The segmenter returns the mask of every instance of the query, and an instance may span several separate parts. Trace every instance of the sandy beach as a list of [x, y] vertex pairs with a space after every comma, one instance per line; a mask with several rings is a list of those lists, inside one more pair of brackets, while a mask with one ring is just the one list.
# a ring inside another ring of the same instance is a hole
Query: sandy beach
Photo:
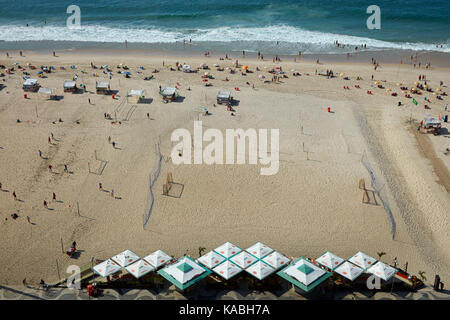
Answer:
[[[16, 52], [0, 52], [0, 65], [10, 68], [16, 62], [35, 78], [40, 65], [54, 66], [55, 70], [39, 80], [41, 87], [55, 88], [60, 101], [51, 101], [36, 93], [30, 93], [24, 98], [22, 73], [16, 65], [13, 73], [0, 78], [4, 88], [0, 90], [0, 266], [0, 284], [20, 284], [25, 277], [29, 283], [54, 282], [66, 276], [65, 271], [70, 264], [85, 265], [93, 258], [106, 259], [128, 248], [143, 257], [159, 248], [176, 257], [188, 254], [197, 257], [199, 246], [211, 250], [228, 240], [244, 249], [259, 241], [291, 257], [317, 257], [328, 250], [346, 259], [360, 250], [376, 258], [378, 252], [386, 252], [382, 260], [390, 264], [396, 256], [402, 269], [408, 262], [408, 271], [414, 274], [424, 270], [429, 283], [437, 272], [445, 284], [450, 282], [449, 156], [444, 153], [449, 146], [449, 123], [442, 122], [442, 133], [437, 136], [417, 133], [417, 125], [427, 113], [436, 118], [449, 113], [443, 110], [449, 99], [438, 100], [431, 92], [411, 96], [419, 102], [417, 106], [402, 94], [398, 82], [411, 89], [420, 75], [426, 75], [428, 86], [449, 93], [450, 68], [438, 66], [413, 68], [407, 55], [402, 62], [382, 63], [375, 71], [370, 58], [318, 63], [311, 59], [290, 58], [276, 63], [268, 55], [264, 61], [232, 54], [229, 60], [220, 60], [218, 53], [211, 56], [147, 55], [139, 50], [59, 51], [55, 55], [25, 50], [22, 57]], [[170, 137], [174, 129], [185, 128], [192, 132], [195, 120], [201, 120], [204, 128], [280, 129], [280, 166], [277, 175], [260, 176], [260, 165], [174, 165], [169, 157], [173, 146]], [[145, 229], [143, 223], [149, 208], [149, 177], [157, 168], [157, 144], [162, 155], [161, 170], [154, 186], [154, 204]], [[229, 90], [238, 102], [233, 117], [224, 105], [216, 105], [218, 90]], [[76, 94], [63, 92], [63, 81], [72, 79], [76, 73], [88, 92]], [[163, 103], [158, 86], [177, 86], [181, 97], [177, 102]], [[242, 75], [239, 67], [234, 74], [216, 70], [213, 64], [232, 68], [236, 58], [253, 72]], [[170, 171], [179, 188], [175, 196], [163, 196], [163, 185]], [[148, 103], [127, 103], [126, 94], [133, 89], [144, 89]], [[210, 69], [192, 73], [169, 70], [178, 62], [196, 68], [204, 62]], [[95, 82], [107, 79], [116, 96], [95, 94]], [[258, 77], [273, 78], [268, 69], [281, 66], [288, 78], [266, 83]], [[75, 240], [81, 255], [74, 260], [62, 253]], [[357, 184], [364, 178], [371, 200], [369, 204], [362, 203], [363, 194]], [[108, 65], [114, 73], [111, 80], [99, 69], [91, 69], [91, 61], [97, 66]], [[118, 64], [128, 65], [131, 75], [129, 79], [118, 73]], [[213, 77], [206, 88], [201, 77], [207, 70]], [[450, 55], [440, 54], [441, 65], [449, 66]], [[373, 188], [368, 168], [372, 169], [379, 191]], [[103, 116], [106, 112], [122, 123], [113, 124]], [[317, 75], [332, 69], [336, 78]], [[204, 116], [201, 108], [207, 108], [211, 115]], [[26, 67], [27, 63], [36, 66], [36, 71]], [[115, 148], [108, 142], [108, 137], [117, 144]], [[150, 75], [155, 78], [145, 82], [144, 77]], [[377, 80], [384, 88], [373, 86]]]

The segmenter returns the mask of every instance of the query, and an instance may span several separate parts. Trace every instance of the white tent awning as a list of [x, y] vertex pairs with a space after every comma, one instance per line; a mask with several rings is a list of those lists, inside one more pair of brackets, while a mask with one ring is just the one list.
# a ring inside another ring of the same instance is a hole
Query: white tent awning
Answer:
[[54, 90], [50, 88], [46, 88], [43, 87], [39, 88], [38, 92], [39, 94], [48, 95], [52, 95], [54, 91]]
[[144, 260], [140, 260], [128, 266], [125, 269], [136, 278], [139, 278], [152, 271], [156, 268], [149, 263]]
[[136, 96], [140, 97], [144, 95], [144, 90], [131, 90], [128, 95], [131, 96]]
[[37, 84], [38, 80], [36, 79], [28, 78], [30, 79], [26, 79], [23, 85], [26, 86], [35, 86], [33, 85]]
[[230, 258], [230, 260], [236, 264], [240, 267], [244, 269], [245, 269], [258, 260], [257, 258], [245, 251], [241, 251], [241, 252]]
[[165, 268], [164, 271], [171, 276], [176, 280], [182, 284], [184, 284], [204, 273], [206, 270], [196, 263], [190, 259], [184, 257], [175, 263]]
[[155, 267], [157, 268], [173, 260], [173, 258], [161, 250], [158, 250], [145, 257], [143, 259], [151, 264]]
[[304, 285], [308, 286], [314, 282], [327, 272], [310, 262], [305, 259], [301, 259], [284, 270], [283, 272], [295, 279]]
[[274, 251], [273, 249], [260, 242], [259, 242], [246, 249], [246, 251], [250, 253], [259, 259], [261, 259], [270, 253]]
[[262, 280], [274, 272], [275, 272], [275, 269], [260, 260], [244, 270], [246, 271], [250, 274], [257, 278], [257, 279]]
[[64, 81], [64, 88], [75, 88], [76, 86], [76, 81]]
[[235, 245], [229, 242], [227, 242], [213, 250], [226, 258], [229, 258], [238, 253], [242, 251], [242, 249], [241, 249]]
[[96, 84], [96, 88], [99, 89], [108, 89], [109, 87], [109, 82], [97, 82]]
[[378, 261], [378, 262], [368, 269], [367, 272], [372, 274], [386, 281], [387, 281], [391, 278], [397, 273], [397, 269], [394, 268], [380, 261]]
[[262, 260], [271, 266], [276, 269], [286, 266], [290, 261], [290, 259], [278, 252], [274, 251], [262, 259]]
[[127, 250], [124, 251], [118, 254], [111, 258], [113, 260], [118, 263], [121, 267], [125, 267], [131, 264], [140, 259], [140, 257], [133, 252], [127, 249]]
[[110, 259], [107, 260], [93, 267], [94, 272], [98, 274], [103, 277], [106, 277], [119, 271], [121, 268], [117, 263]]
[[198, 259], [197, 261], [201, 263], [205, 266], [211, 269], [212, 269], [225, 260], [225, 258], [217, 253], [213, 251], [211, 251], [199, 258]]
[[323, 255], [316, 259], [317, 262], [322, 265], [332, 270], [333, 270], [337, 267], [343, 262], [345, 260], [328, 251], [323, 254]]
[[356, 279], [362, 272], [363, 274], [363, 269], [347, 261], [338, 266], [335, 270], [333, 271], [352, 281]]
[[238, 266], [229, 260], [226, 260], [226, 261], [220, 264], [213, 269], [212, 270], [219, 275], [225, 279], [228, 280], [243, 270]]
[[371, 257], [364, 253], [360, 251], [357, 253], [349, 259], [347, 260], [349, 261], [365, 270], [374, 265], [377, 260], [375, 258]]

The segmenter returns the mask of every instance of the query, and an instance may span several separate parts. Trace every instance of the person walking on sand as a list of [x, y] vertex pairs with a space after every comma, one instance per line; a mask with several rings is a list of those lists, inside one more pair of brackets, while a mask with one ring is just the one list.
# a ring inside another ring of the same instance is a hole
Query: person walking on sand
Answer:
[[88, 102], [91, 106], [91, 101], [89, 97], [88, 100]]
[[47, 209], [48, 209], [48, 205], [45, 199], [43, 202], [44, 207]]
[[48, 166], [49, 172], [52, 172], [52, 165], [50, 165]]
[[103, 183], [99, 183], [99, 190], [102, 191], [103, 191], [102, 184]]
[[29, 216], [26, 216], [26, 218], [29, 224], [30, 223], [31, 225], [31, 220]]
[[43, 151], [39, 150], [38, 149], [39, 157], [42, 158], [42, 152]]
[[15, 191], [13, 191], [13, 193], [12, 193], [15, 201], [16, 199], [17, 201], [17, 197]]
[[108, 143], [111, 143], [111, 137], [109, 135], [108, 139]]
[[66, 164], [64, 164], [64, 172], [68, 173], [66, 172], [68, 172], [68, 168]]
[[111, 197], [114, 198], [114, 189], [112, 189], [111, 192]]
[[147, 113], [147, 118], [150, 119], [149, 113]]
[[2, 188], [2, 183], [0, 181], [0, 190], [4, 190]]
[[56, 195], [53, 191], [52, 197], [53, 195], [53, 201], [56, 201]]
[[115, 148], [116, 143], [113, 141], [112, 144], [113, 148]]

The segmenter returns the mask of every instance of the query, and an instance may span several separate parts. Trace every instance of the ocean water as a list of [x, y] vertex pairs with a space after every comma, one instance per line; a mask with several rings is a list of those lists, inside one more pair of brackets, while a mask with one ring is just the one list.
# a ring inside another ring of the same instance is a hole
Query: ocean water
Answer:
[[[62, 42], [68, 48], [96, 43], [124, 43], [146, 45], [181, 43], [190, 39], [202, 49], [239, 50], [273, 52], [288, 54], [320, 52], [324, 53], [347, 52], [365, 43], [368, 50], [400, 49], [427, 50], [450, 52], [450, 0], [406, 0], [402, 1], [388, 0], [367, 1], [363, 0], [244, 0], [126, 0], [0, 0], [0, 48], [6, 48], [14, 41], [49, 41]], [[381, 11], [381, 29], [368, 30], [366, 20], [371, 15], [366, 13], [367, 6], [377, 4]], [[66, 21], [70, 14], [66, 12], [68, 6], [73, 4], [79, 6], [81, 11], [81, 28], [77, 30], [67, 28]], [[349, 45], [347, 49], [338, 49], [334, 44], [335, 40]]]

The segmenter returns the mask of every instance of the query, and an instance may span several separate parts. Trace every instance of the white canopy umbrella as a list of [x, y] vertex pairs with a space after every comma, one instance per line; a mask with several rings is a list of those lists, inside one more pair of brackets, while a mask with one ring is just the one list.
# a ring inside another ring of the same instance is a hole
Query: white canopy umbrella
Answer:
[[213, 250], [218, 253], [227, 259], [242, 251], [242, 249], [241, 249], [235, 245], [229, 242], [227, 242]]
[[257, 258], [245, 251], [241, 251], [241, 252], [234, 256], [229, 259], [243, 269], [245, 269], [252, 264], [258, 260]]
[[244, 271], [246, 271], [255, 277], [260, 280], [262, 280], [274, 272], [275, 272], [275, 269], [260, 260], [259, 260]]
[[206, 270], [192, 260], [185, 257], [175, 263], [163, 269], [167, 273], [180, 283], [184, 284], [205, 272]]
[[317, 262], [326, 267], [332, 270], [333, 270], [341, 264], [341, 263], [345, 260], [328, 251], [323, 254], [323, 255], [316, 259]]
[[356, 279], [362, 272], [363, 274], [363, 269], [347, 261], [338, 266], [335, 270], [333, 271], [339, 274], [352, 281]]
[[285, 266], [289, 263], [290, 259], [278, 252], [275, 251], [273, 252], [262, 259], [262, 260], [274, 268], [277, 269], [281, 267]]
[[161, 250], [158, 250], [143, 258], [145, 260], [155, 267], [156, 268], [157, 268], [173, 260], [173, 258]]
[[144, 90], [140, 89], [142, 90], [130, 90], [129, 94], [127, 95], [132, 96], [136, 96], [140, 97], [144, 95]]
[[144, 260], [140, 260], [130, 265], [125, 268], [128, 272], [134, 276], [134, 277], [139, 278], [152, 271], [156, 269], [149, 263]]
[[93, 267], [94, 272], [103, 277], [106, 277], [119, 271], [121, 268], [117, 263], [110, 259], [107, 260]]
[[124, 251], [118, 254], [111, 258], [113, 260], [118, 263], [121, 267], [125, 267], [140, 259], [140, 257], [133, 252], [127, 249], [127, 250]]
[[391, 278], [397, 273], [397, 269], [394, 268], [380, 261], [378, 261], [378, 262], [368, 269], [367, 272], [368, 272], [386, 281], [387, 281]]
[[25, 86], [35, 86], [33, 85], [37, 84], [38, 80], [36, 79], [28, 78], [28, 80], [27, 78], [23, 84]]
[[260, 242], [259, 242], [246, 249], [246, 251], [250, 253], [259, 259], [261, 259], [270, 253], [274, 251], [274, 250]]
[[213, 269], [212, 270], [219, 275], [225, 279], [228, 280], [243, 270], [238, 266], [229, 260], [226, 260], [226, 261], [220, 264]]
[[49, 96], [53, 95], [54, 89], [50, 88], [46, 88], [42, 87], [40, 89], [39, 87], [38, 93], [44, 95]]
[[347, 260], [349, 261], [365, 270], [374, 265], [377, 260], [375, 258], [371, 257], [364, 253], [360, 251], [357, 253], [349, 259]]
[[226, 260], [224, 257], [213, 251], [211, 251], [199, 258], [198, 259], [197, 261], [201, 263], [205, 266], [211, 269], [212, 269], [225, 260]]
[[315, 265], [309, 261], [305, 259], [301, 259], [296, 262], [287, 268], [282, 271], [306, 286], [308, 286], [328, 272]]

